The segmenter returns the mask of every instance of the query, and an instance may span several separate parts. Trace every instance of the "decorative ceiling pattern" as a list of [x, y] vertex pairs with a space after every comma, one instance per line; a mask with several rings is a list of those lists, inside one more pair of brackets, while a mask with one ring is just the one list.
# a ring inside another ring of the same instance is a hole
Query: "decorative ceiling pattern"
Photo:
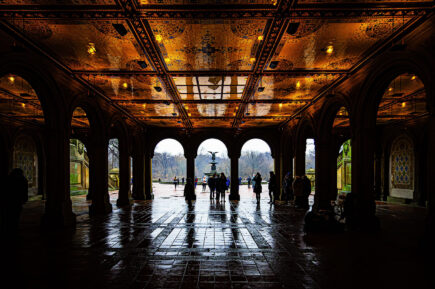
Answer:
[[28, 82], [22, 78], [16, 75], [6, 75], [0, 79], [0, 116], [11, 118], [16, 121], [20, 121], [32, 124], [40, 125], [44, 124], [44, 116], [42, 108], [36, 93]]
[[[380, 46], [398, 40], [394, 34], [432, 9], [428, 1], [322, 0], [67, 0], [60, 1], [48, 0], [0, 0], [0, 18], [7, 21], [8, 29], [63, 65], [67, 72], [74, 74], [84, 82], [109, 98], [112, 104], [129, 118], [143, 125], [186, 128], [219, 127], [242, 128], [283, 125], [305, 110], [311, 111], [320, 109], [322, 103], [315, 101], [344, 76], [373, 55]], [[389, 97], [383, 100], [380, 111], [381, 119], [387, 119], [387, 110], [404, 111], [421, 111], [421, 94], [411, 92], [413, 100], [390, 103]], [[90, 125], [84, 111], [73, 118], [73, 127], [82, 127]], [[338, 115], [333, 125], [338, 128], [348, 126], [347, 114]], [[2, 91], [0, 103], [3, 107], [10, 105], [12, 97]], [[3, 110], [6, 114], [22, 112], [24, 107], [15, 104], [16, 109]], [[37, 100], [34, 93], [25, 108], [35, 107], [31, 102]], [[39, 116], [31, 120], [41, 119], [42, 110], [28, 115]], [[8, 90], [7, 79], [2, 81], [2, 89]]]

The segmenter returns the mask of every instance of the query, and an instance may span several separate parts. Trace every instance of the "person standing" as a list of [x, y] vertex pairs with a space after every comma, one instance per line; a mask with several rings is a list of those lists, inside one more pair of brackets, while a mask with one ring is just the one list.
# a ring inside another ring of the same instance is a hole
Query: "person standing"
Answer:
[[207, 183], [207, 179], [205, 175], [202, 180], [202, 192], [205, 192], [206, 190]]
[[298, 208], [303, 208], [303, 181], [301, 177], [300, 176], [296, 176], [293, 182], [293, 190], [295, 198], [295, 207]]
[[291, 174], [290, 176], [290, 172], [288, 172], [285, 176], [284, 180], [283, 181], [283, 185], [285, 197], [286, 203], [292, 202], [294, 197], [293, 194], [292, 186], [293, 180]]
[[306, 209], [310, 208], [309, 207], [309, 197], [311, 193], [311, 182], [309, 178], [305, 175], [302, 177], [303, 185], [303, 192], [302, 207]]
[[184, 193], [186, 201], [187, 199], [189, 210], [192, 210], [192, 199], [194, 199], [195, 194], [195, 190], [194, 185], [191, 179], [189, 178], [187, 178], [186, 184], [184, 188]]
[[269, 184], [268, 182], [269, 195], [270, 199], [269, 203], [272, 204], [276, 203], [275, 202], [276, 195], [277, 185], [276, 177], [273, 171], [270, 171]]
[[225, 199], [225, 195], [226, 185], [227, 180], [226, 177], [223, 172], [222, 172], [220, 176], [217, 181], [216, 190], [216, 200], [218, 201], [221, 199]]
[[213, 199], [215, 197], [216, 183], [216, 172], [214, 175], [209, 177], [208, 181], [208, 185], [210, 190], [210, 199]]
[[199, 178], [195, 177], [194, 184], [194, 188], [196, 189], [198, 181], [198, 179]]
[[262, 190], [262, 186], [261, 183], [262, 179], [260, 174], [258, 171], [253, 180], [253, 188], [255, 195], [256, 193], [257, 204], [261, 203], [260, 202], [260, 198]]
[[22, 207], [28, 200], [28, 182], [24, 175], [23, 171], [19, 168], [14, 168], [11, 172], [8, 177], [5, 185], [6, 189], [2, 197], [2, 231], [2, 235], [13, 239], [17, 237], [18, 233], [19, 224]]
[[185, 185], [185, 179], [186, 178], [182, 177], [182, 185]]
[[250, 189], [251, 183], [251, 178], [252, 177], [248, 176], [247, 181], [248, 185], [248, 189]]
[[177, 177], [175, 176], [173, 180], [174, 185], [175, 189], [173, 190], [176, 190], [177, 186]]

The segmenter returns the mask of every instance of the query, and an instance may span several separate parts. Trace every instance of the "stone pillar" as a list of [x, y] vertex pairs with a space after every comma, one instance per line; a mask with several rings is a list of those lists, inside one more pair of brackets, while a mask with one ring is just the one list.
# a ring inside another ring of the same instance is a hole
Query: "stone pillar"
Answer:
[[145, 184], [144, 182], [145, 188], [145, 198], [146, 200], [150, 200], [153, 199], [152, 186], [152, 157], [151, 153], [147, 150], [145, 154], [145, 169], [144, 167], [145, 175]]
[[42, 226], [46, 228], [59, 228], [73, 226], [75, 225], [76, 216], [72, 211], [72, 205], [70, 197], [69, 184], [69, 138], [67, 133], [68, 129], [64, 128], [56, 128], [48, 131], [45, 138], [46, 153], [47, 175], [45, 212], [42, 218]]
[[425, 247], [428, 251], [428, 255], [429, 259], [435, 255], [435, 250], [433, 245], [435, 241], [435, 183], [432, 178], [435, 176], [435, 152], [433, 148], [435, 147], [435, 116], [431, 115], [428, 122], [427, 159], [426, 186], [427, 190], [428, 210], [428, 215], [426, 221], [426, 225], [424, 239], [424, 243]]
[[332, 136], [328, 136], [323, 140], [317, 140], [315, 144], [315, 192], [313, 209], [314, 211], [321, 210], [332, 210], [331, 201], [336, 199], [336, 185], [332, 187], [333, 180], [336, 180], [336, 178], [332, 178], [333, 174], [336, 174], [336, 155], [334, 147], [332, 141]]
[[89, 209], [90, 215], [96, 215], [110, 213], [112, 210], [112, 206], [110, 202], [108, 188], [108, 139], [100, 135], [95, 135], [88, 149], [90, 164], [90, 189], [92, 192], [92, 203]]
[[297, 141], [297, 145], [295, 151], [295, 176], [300, 176], [305, 175], [305, 154], [306, 146], [305, 139], [301, 140], [299, 140]]
[[119, 174], [120, 182], [119, 193], [117, 202], [117, 206], [121, 207], [130, 205], [129, 194], [130, 196], [130, 165], [128, 149], [126, 139], [124, 139], [119, 141], [119, 169], [120, 167]]
[[352, 143], [352, 190], [354, 197], [354, 212], [352, 213], [353, 225], [356, 228], [367, 230], [374, 230], [379, 228], [379, 222], [375, 215], [376, 208], [374, 192], [374, 149], [375, 133], [374, 129], [366, 128], [357, 128], [356, 133], [353, 134]]
[[240, 152], [236, 151], [232, 151], [229, 155], [231, 163], [231, 174], [230, 187], [230, 191], [229, 200], [240, 200], [239, 187], [239, 164]]
[[137, 146], [133, 148], [133, 191], [132, 196], [134, 200], [144, 200], [145, 198], [145, 155], [143, 149]]
[[293, 176], [293, 156], [291, 152], [291, 149], [289, 148], [284, 147], [282, 150], [282, 159], [281, 163], [282, 173], [282, 178], [284, 178], [287, 173], [290, 173], [291, 176]]
[[382, 170], [381, 172], [382, 162], [382, 152], [378, 151], [375, 153], [374, 160], [374, 191], [375, 199], [377, 200], [381, 200], [381, 178]]
[[274, 164], [274, 171], [276, 178], [277, 183], [276, 194], [279, 198], [280, 200], [281, 198], [281, 193], [282, 175], [281, 169], [282, 161], [282, 156], [280, 152], [280, 151], [276, 152], [275, 151]]

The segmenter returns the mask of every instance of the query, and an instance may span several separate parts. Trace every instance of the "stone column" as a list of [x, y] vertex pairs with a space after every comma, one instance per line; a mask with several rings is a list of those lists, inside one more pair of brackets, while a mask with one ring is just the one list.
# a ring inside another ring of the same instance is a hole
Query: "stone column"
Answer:
[[382, 170], [381, 172], [382, 162], [382, 152], [378, 151], [375, 153], [374, 160], [374, 191], [375, 199], [377, 200], [381, 200], [381, 178]]
[[119, 174], [120, 182], [119, 193], [117, 202], [117, 206], [121, 207], [130, 205], [129, 194], [130, 196], [130, 163], [129, 158], [128, 147], [125, 139], [119, 141], [119, 169], [120, 167]]
[[147, 151], [146, 149], [145, 158], [145, 169], [144, 167], [145, 175], [145, 199], [148, 200], [149, 200], [153, 199], [152, 186], [152, 156], [148, 149]]
[[374, 129], [366, 128], [356, 128], [356, 133], [353, 134], [352, 143], [352, 191], [354, 195], [354, 211], [352, 215], [354, 226], [360, 229], [369, 230], [378, 229], [379, 225], [379, 221], [375, 216], [375, 212], [376, 208], [374, 192], [374, 149], [375, 133]]
[[331, 135], [323, 140], [317, 140], [315, 144], [315, 192], [313, 210], [331, 210], [331, 201], [336, 199], [336, 190], [337, 189], [333, 190], [331, 185], [332, 181], [337, 178], [330, 178], [335, 173], [336, 175], [336, 154], [333, 147], [331, 139], [332, 137]]
[[281, 200], [281, 193], [282, 175], [281, 169], [282, 163], [282, 158], [281, 151], [277, 151], [279, 152], [275, 152], [274, 161], [274, 171], [276, 178], [277, 184], [276, 191], [277, 189], [276, 194]]
[[301, 140], [298, 140], [297, 145], [295, 151], [295, 176], [300, 176], [305, 175], [305, 154], [306, 146], [305, 139]]
[[133, 148], [133, 191], [132, 196], [134, 200], [144, 200], [145, 198], [145, 155], [143, 149], [137, 146]]
[[110, 213], [112, 210], [112, 206], [110, 202], [108, 188], [108, 141], [106, 137], [99, 135], [95, 135], [88, 150], [90, 162], [90, 189], [92, 192], [92, 203], [89, 209], [90, 215], [96, 215]]
[[231, 163], [231, 174], [230, 187], [230, 191], [229, 200], [240, 200], [239, 187], [239, 163], [240, 153], [237, 151], [231, 151], [233, 152], [229, 152], [229, 155]]
[[[187, 183], [187, 179], [191, 179], [194, 184], [195, 176], [195, 159], [197, 155], [196, 152], [188, 150], [187, 149], [185, 153], [186, 163], [186, 181]], [[195, 193], [194, 200], [196, 200], [196, 195]]]
[[76, 216], [72, 211], [72, 205], [70, 197], [69, 184], [69, 137], [67, 133], [68, 129], [64, 128], [58, 128], [47, 131], [45, 140], [47, 163], [47, 175], [45, 212], [42, 218], [42, 226], [48, 228], [59, 228], [73, 226], [75, 225]]
[[428, 215], [426, 219], [426, 225], [424, 239], [424, 245], [427, 252], [428, 257], [430, 258], [435, 255], [435, 250], [433, 245], [435, 241], [435, 183], [432, 178], [435, 176], [435, 152], [433, 148], [435, 147], [435, 116], [431, 115], [428, 122], [427, 159], [426, 186], [427, 190], [428, 210]]

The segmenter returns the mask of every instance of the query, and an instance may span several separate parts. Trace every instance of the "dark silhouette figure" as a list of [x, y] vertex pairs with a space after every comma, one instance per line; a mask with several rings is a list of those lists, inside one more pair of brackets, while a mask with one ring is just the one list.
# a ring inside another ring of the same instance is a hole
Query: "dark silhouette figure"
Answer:
[[185, 185], [185, 179], [186, 178], [182, 177], [182, 185]]
[[213, 199], [214, 197], [215, 192], [216, 188], [216, 179], [217, 177], [215, 173], [214, 175], [209, 177], [208, 181], [208, 185], [210, 190], [210, 199]]
[[286, 203], [292, 202], [294, 197], [293, 192], [292, 186], [293, 182], [293, 179], [289, 171], [285, 176], [283, 180], [283, 187], [285, 198]]
[[301, 177], [300, 176], [296, 176], [293, 182], [293, 190], [295, 198], [295, 207], [298, 208], [303, 208], [303, 181]]
[[303, 183], [303, 204], [302, 202], [303, 208], [304, 208], [308, 209], [309, 205], [308, 198], [309, 200], [309, 196], [311, 193], [311, 182], [309, 178], [305, 175], [302, 177]]
[[174, 189], [176, 190], [178, 183], [177, 177], [175, 176], [173, 180], [174, 186], [175, 188]]
[[268, 187], [269, 191], [269, 195], [270, 199], [269, 203], [272, 204], [276, 203], [275, 202], [277, 191], [277, 182], [276, 177], [273, 171], [270, 171], [270, 175]]
[[262, 190], [262, 186], [261, 183], [262, 179], [260, 174], [258, 171], [254, 178], [255, 183], [254, 188], [254, 193], [256, 193], [257, 204], [261, 203], [260, 202], [260, 198]]
[[223, 172], [222, 172], [220, 176], [217, 180], [216, 185], [216, 200], [218, 201], [221, 199], [225, 200], [225, 191], [227, 187], [227, 181], [226, 177]]
[[19, 168], [16, 168], [11, 171], [6, 181], [5, 188], [2, 198], [2, 209], [1, 207], [2, 214], [1, 218], [2, 222], [2, 235], [7, 236], [13, 238], [17, 237], [18, 233], [18, 229], [21, 211], [22, 211], [22, 206], [27, 202], [28, 198], [28, 182], [24, 175], [23, 171]]
[[248, 186], [248, 190], [250, 188], [251, 184], [251, 178], [252, 177], [248, 176], [247, 180]]
[[193, 207], [192, 206], [192, 200], [194, 199], [195, 195], [195, 190], [194, 185], [192, 179], [188, 178], [187, 177], [186, 183], [184, 188], [184, 192], [185, 198], [188, 202], [189, 209], [190, 211]]

